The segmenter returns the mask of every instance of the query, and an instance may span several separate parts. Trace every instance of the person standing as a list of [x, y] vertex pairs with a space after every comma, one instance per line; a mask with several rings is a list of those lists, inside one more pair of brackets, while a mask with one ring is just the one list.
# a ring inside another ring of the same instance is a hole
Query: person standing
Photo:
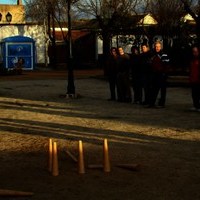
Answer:
[[111, 101], [115, 101], [116, 99], [116, 91], [117, 83], [118, 67], [117, 61], [118, 57], [117, 52], [117, 48], [113, 47], [110, 50], [110, 55], [108, 59], [108, 61], [106, 67], [106, 75], [108, 78], [110, 93], [110, 99], [107, 100]]
[[119, 72], [117, 78], [118, 96], [118, 101], [121, 102], [131, 102], [132, 98], [131, 97], [130, 80], [129, 78], [130, 70], [130, 59], [129, 55], [124, 53], [124, 51], [122, 47], [118, 47], [118, 60]]
[[130, 61], [131, 79], [132, 86], [133, 90], [133, 103], [136, 104], [142, 104], [142, 78], [141, 69], [139, 61], [139, 50], [136, 46], [132, 46], [131, 48]]
[[154, 50], [153, 54], [151, 58], [152, 72], [152, 87], [150, 97], [150, 102], [149, 107], [154, 107], [156, 102], [159, 92], [160, 90], [160, 97], [158, 105], [160, 108], [164, 108], [165, 107], [167, 87], [167, 70], [169, 63], [169, 58], [167, 54], [163, 52], [162, 44], [160, 41], [156, 41], [154, 45]]
[[144, 91], [144, 101], [141, 103], [144, 105], [148, 105], [150, 102], [150, 95], [152, 83], [152, 74], [151, 57], [151, 53], [148, 45], [144, 43], [144, 44], [141, 45], [141, 48], [142, 52], [140, 56], [140, 61], [139, 61], [141, 68], [142, 83], [142, 87]]
[[193, 107], [192, 110], [200, 112], [200, 51], [198, 47], [197, 46], [193, 46], [192, 51], [192, 58], [190, 64], [190, 80], [192, 92]]

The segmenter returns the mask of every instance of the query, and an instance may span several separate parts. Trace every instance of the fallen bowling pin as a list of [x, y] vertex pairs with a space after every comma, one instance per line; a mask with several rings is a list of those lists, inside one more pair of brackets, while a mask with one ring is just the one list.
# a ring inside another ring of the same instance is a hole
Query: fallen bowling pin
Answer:
[[119, 165], [115, 165], [120, 168], [125, 169], [132, 171], [139, 171], [141, 169], [141, 165], [139, 164], [117, 164]]
[[0, 197], [24, 197], [33, 196], [34, 194], [35, 193], [29, 192], [27, 192], [14, 190], [0, 189]]
[[66, 150], [67, 155], [76, 163], [78, 163], [78, 160], [75, 155], [73, 155], [70, 151]]
[[103, 165], [99, 164], [89, 164], [88, 167], [88, 169], [101, 169], [102, 170], [104, 168]]

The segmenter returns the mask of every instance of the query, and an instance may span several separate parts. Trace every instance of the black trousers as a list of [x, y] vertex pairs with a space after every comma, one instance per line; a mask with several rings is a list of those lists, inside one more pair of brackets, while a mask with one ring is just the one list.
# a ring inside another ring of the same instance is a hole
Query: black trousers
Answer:
[[152, 84], [152, 75], [150, 74], [144, 74], [143, 79], [144, 96], [144, 105], [149, 105], [150, 103], [151, 96]]
[[115, 75], [111, 76], [108, 77], [109, 85], [110, 92], [111, 98], [112, 100], [116, 100], [116, 94], [117, 80], [117, 76]]
[[118, 100], [120, 102], [131, 102], [131, 90], [129, 77], [129, 73], [127, 72], [121, 72], [123, 73], [119, 73], [117, 77], [117, 84]]
[[150, 105], [152, 106], [156, 105], [155, 104], [160, 90], [161, 97], [160, 95], [159, 104], [161, 106], [165, 106], [166, 99], [167, 87], [167, 78], [166, 74], [160, 73], [155, 73], [153, 76], [152, 81], [152, 85], [150, 97]]
[[192, 95], [193, 105], [196, 109], [200, 109], [200, 83], [196, 83], [198, 84], [192, 84]]
[[133, 99], [135, 103], [142, 103], [143, 95], [143, 90], [142, 77], [133, 77], [132, 80], [132, 84], [134, 97]]

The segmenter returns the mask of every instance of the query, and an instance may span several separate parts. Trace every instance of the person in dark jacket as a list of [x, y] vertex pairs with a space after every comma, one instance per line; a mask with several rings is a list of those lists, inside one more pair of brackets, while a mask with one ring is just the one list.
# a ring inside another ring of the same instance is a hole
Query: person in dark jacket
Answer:
[[133, 90], [133, 103], [136, 104], [142, 104], [142, 78], [141, 69], [139, 61], [139, 50], [136, 46], [132, 46], [131, 48], [130, 61], [131, 79], [132, 86]]
[[149, 105], [150, 101], [150, 95], [152, 83], [152, 74], [151, 57], [151, 53], [149, 47], [146, 43], [143, 43], [141, 46], [142, 54], [141, 52], [140, 58], [140, 62], [139, 60], [141, 70], [142, 78], [142, 86], [144, 93], [144, 101], [141, 103], [144, 105]]
[[190, 110], [192, 110], [200, 112], [200, 51], [198, 47], [196, 46], [195, 45], [192, 49], [192, 58], [190, 64], [190, 80], [192, 91], [192, 95], [193, 105], [194, 107]]
[[110, 93], [111, 98], [107, 100], [114, 101], [116, 100], [116, 93], [117, 81], [118, 69], [118, 65], [117, 60], [118, 62], [117, 58], [118, 60], [117, 48], [113, 47], [110, 50], [110, 55], [108, 59], [108, 61], [106, 67], [106, 74], [108, 78]]
[[153, 54], [151, 58], [152, 74], [152, 86], [150, 98], [150, 102], [149, 107], [154, 107], [159, 93], [159, 90], [161, 94], [158, 105], [160, 108], [164, 108], [165, 106], [166, 98], [167, 80], [167, 70], [169, 63], [169, 58], [167, 54], [163, 52], [162, 48], [162, 44], [160, 41], [156, 41], [154, 45], [154, 50]]
[[119, 72], [117, 78], [118, 96], [118, 101], [121, 102], [131, 102], [132, 98], [131, 97], [130, 80], [129, 78], [130, 70], [130, 58], [128, 54], [124, 53], [124, 51], [122, 47], [118, 47], [118, 62]]

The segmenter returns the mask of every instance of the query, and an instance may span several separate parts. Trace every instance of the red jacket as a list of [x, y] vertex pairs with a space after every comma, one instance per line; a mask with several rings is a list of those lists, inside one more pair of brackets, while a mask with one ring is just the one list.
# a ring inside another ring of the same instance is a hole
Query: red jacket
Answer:
[[154, 54], [151, 60], [152, 60], [152, 68], [154, 72], [165, 73], [167, 72], [167, 67], [170, 61], [170, 60], [167, 54], [162, 52], [161, 50], [159, 53], [154, 52]]
[[200, 59], [196, 58], [197, 59], [193, 59], [190, 64], [190, 82], [193, 83], [200, 83]]

